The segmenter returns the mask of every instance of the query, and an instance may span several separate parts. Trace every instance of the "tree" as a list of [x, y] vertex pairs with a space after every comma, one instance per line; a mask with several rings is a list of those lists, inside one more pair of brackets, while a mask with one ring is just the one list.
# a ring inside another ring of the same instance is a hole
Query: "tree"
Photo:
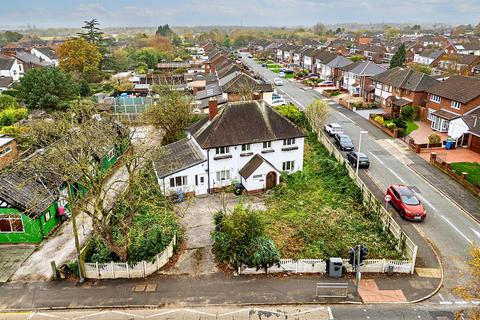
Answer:
[[427, 65], [415, 63], [414, 63], [410, 65], [410, 68], [418, 72], [425, 73], [423, 74], [431, 75], [432, 71], [432, 68]]
[[101, 24], [95, 19], [93, 19], [88, 21], [84, 21], [84, 26], [81, 28], [85, 30], [86, 31], [81, 33], [77, 33], [78, 36], [84, 39], [90, 43], [91, 44], [96, 46], [100, 46], [103, 45], [104, 38], [103, 37], [104, 34], [98, 26]]
[[311, 127], [314, 132], [318, 132], [323, 129], [323, 125], [328, 117], [329, 109], [328, 103], [323, 100], [316, 100], [309, 105], [308, 105], [305, 111], [305, 116], [306, 116]]
[[172, 39], [175, 34], [170, 28], [168, 24], [164, 24], [166, 25], [160, 26], [158, 27], [156, 32], [155, 35], [157, 36], [161, 36], [166, 37]]
[[230, 48], [231, 46], [231, 41], [229, 37], [227, 36], [226, 36], [223, 41], [222, 44], [223, 47]]
[[316, 23], [312, 28], [313, 33], [318, 36], [320, 36], [324, 34], [326, 30], [326, 28], [324, 24], [320, 23]]
[[91, 94], [91, 89], [88, 82], [84, 79], [82, 79], [79, 83], [79, 92], [80, 96], [85, 97], [89, 97]]
[[24, 100], [26, 106], [30, 109], [48, 109], [52, 110], [65, 109], [68, 105], [68, 101], [72, 100], [78, 93], [78, 87], [69, 74], [56, 67], [49, 67], [45, 68], [28, 70], [21, 79], [18, 87], [19, 97]]
[[160, 99], [156, 105], [150, 106], [143, 116], [147, 122], [155, 127], [164, 131], [163, 143], [166, 144], [176, 141], [182, 135], [184, 130], [190, 125], [195, 118], [192, 112], [190, 101], [183, 93], [166, 88], [159, 89]]
[[390, 63], [390, 68], [401, 67], [405, 64], [406, 60], [406, 51], [405, 44], [402, 43], [392, 58], [391, 62]]
[[16, 42], [23, 38], [23, 34], [13, 31], [5, 31], [4, 33], [0, 33], [0, 44], [4, 44], [12, 42]]
[[398, 37], [400, 34], [400, 29], [393, 27], [387, 27], [386, 30], [386, 34], [387, 38], [392, 39], [398, 38]]
[[83, 38], [79, 38], [75, 39], [70, 39], [66, 41], [58, 48], [57, 53], [60, 67], [67, 72], [75, 72], [85, 77], [91, 76], [98, 72], [100, 68], [100, 63], [102, 59], [102, 55], [96, 45], [89, 42]]
[[213, 249], [219, 261], [230, 263], [236, 269], [242, 266], [253, 267], [258, 269], [263, 268], [267, 271], [268, 268], [279, 263], [280, 258], [280, 254], [276, 246], [272, 240], [266, 236], [266, 229], [264, 220], [261, 212], [240, 205], [235, 207], [232, 213], [228, 214], [222, 211], [215, 214], [215, 229], [212, 236], [214, 242]]

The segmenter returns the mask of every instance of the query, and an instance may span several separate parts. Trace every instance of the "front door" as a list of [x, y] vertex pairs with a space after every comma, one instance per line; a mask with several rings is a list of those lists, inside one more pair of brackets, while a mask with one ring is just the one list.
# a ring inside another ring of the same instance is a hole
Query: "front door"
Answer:
[[276, 172], [269, 172], [266, 177], [266, 189], [270, 189], [276, 186], [277, 180], [277, 176]]

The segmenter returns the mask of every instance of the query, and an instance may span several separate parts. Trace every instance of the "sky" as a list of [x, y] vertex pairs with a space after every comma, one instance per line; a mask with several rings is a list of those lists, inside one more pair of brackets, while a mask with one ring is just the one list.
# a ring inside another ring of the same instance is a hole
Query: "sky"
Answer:
[[0, 26], [35, 26], [39, 28], [52, 27], [80, 27], [85, 19], [97, 18], [103, 26], [112, 27], [155, 26], [167, 23], [174, 26], [219, 25], [271, 26], [310, 26], [318, 22], [328, 24], [358, 22], [363, 23], [419, 23], [476, 24], [480, 22], [480, 0], [340, 0], [199, 0], [105, 0], [101, 1], [37, 0], [0, 0]]

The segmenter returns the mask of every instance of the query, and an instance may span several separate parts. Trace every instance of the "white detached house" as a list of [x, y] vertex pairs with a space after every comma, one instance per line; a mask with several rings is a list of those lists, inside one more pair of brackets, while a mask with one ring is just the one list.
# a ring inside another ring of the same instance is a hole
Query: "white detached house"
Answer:
[[43, 61], [47, 62], [54, 66], [58, 66], [59, 64], [57, 57], [56, 51], [52, 48], [48, 47], [38, 47], [30, 49], [30, 53], [32, 54], [39, 58], [42, 62]]
[[214, 192], [233, 183], [242, 183], [248, 192], [256, 192], [272, 188], [278, 184], [282, 172], [292, 173], [303, 169], [304, 134], [300, 129], [269, 106], [259, 101], [237, 102], [229, 103], [218, 112], [216, 100], [210, 100], [209, 107], [209, 115], [196, 123], [188, 129], [188, 137], [184, 139], [163, 147], [153, 162], [159, 184], [164, 194], [169, 195], [182, 192], [199, 195]]
[[0, 56], [0, 77], [5, 78], [10, 78], [13, 82], [19, 80], [21, 76], [24, 72], [23, 68], [23, 64], [20, 62], [15, 58], [7, 56], [1, 55]]

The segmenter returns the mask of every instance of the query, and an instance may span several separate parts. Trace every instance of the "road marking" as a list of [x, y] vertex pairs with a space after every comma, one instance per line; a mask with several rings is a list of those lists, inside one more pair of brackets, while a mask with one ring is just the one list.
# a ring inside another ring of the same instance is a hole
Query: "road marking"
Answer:
[[387, 167], [388, 170], [394, 175], [396, 175], [394, 176], [402, 182], [402, 183], [406, 184], [406, 182], [402, 179], [404, 178], [402, 178], [395, 172], [390, 168]]
[[383, 165], [385, 166], [384, 162], [377, 156], [370, 151], [369, 153]]
[[476, 236], [480, 238], [480, 232], [477, 231], [472, 228], [471, 229], [474, 233]]
[[435, 207], [430, 203], [422, 196], [418, 193], [413, 190], [412, 190], [419, 198], [429, 206], [435, 211], [437, 211]]
[[472, 244], [472, 241], [456, 227], [450, 220], [443, 216], [440, 217], [445, 220], [450, 226], [462, 236], [465, 240], [471, 244]]
[[329, 318], [329, 320], [334, 320], [333, 314], [331, 308], [329, 307], [327, 307], [328, 314]]
[[340, 112], [336, 112], [346, 119], [352, 123], [356, 123], [355, 122], [346, 116], [342, 113]]
[[445, 301], [444, 297], [440, 294], [437, 295], [443, 300], [441, 301]]
[[463, 301], [455, 301], [455, 304], [462, 305], [466, 305], [467, 303], [468, 302], [461, 300]]
[[454, 303], [451, 301], [443, 301], [439, 303], [445, 305], [450, 305]]

